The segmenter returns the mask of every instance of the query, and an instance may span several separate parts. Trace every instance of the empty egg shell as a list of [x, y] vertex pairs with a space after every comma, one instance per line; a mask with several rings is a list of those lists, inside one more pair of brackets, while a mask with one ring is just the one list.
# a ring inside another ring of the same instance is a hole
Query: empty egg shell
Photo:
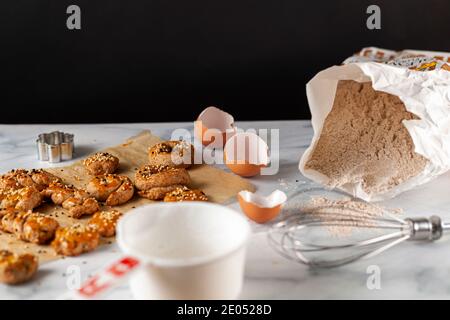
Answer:
[[245, 177], [251, 177], [260, 174], [261, 168], [265, 167], [269, 164], [268, 147], [264, 140], [254, 133], [237, 133], [228, 140], [224, 148], [224, 159], [225, 163], [230, 170], [236, 174]]
[[217, 136], [221, 135], [222, 142], [218, 142], [218, 146], [223, 147], [229, 137], [233, 136], [236, 130], [234, 126], [234, 118], [228, 113], [214, 106], [210, 106], [202, 111], [198, 117], [194, 124], [196, 137], [201, 141], [204, 146], [206, 146], [214, 142]]
[[258, 194], [247, 191], [242, 191], [238, 193], [238, 200], [241, 208], [244, 213], [252, 220], [258, 223], [264, 223], [273, 219], [278, 215], [282, 207], [286, 201], [287, 197], [285, 193], [279, 190], [276, 190], [267, 196], [258, 195]]

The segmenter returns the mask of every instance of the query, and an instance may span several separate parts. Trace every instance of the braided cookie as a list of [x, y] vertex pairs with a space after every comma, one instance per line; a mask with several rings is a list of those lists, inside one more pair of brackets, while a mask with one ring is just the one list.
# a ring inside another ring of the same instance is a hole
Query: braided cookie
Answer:
[[89, 226], [79, 224], [75, 224], [69, 227], [59, 228], [56, 232], [55, 238], [52, 242], [51, 245], [57, 254], [68, 256], [76, 256], [88, 252], [92, 251], [97, 247], [99, 243], [100, 235], [98, 231]]
[[148, 150], [148, 157], [150, 165], [161, 166], [166, 166], [178, 168], [188, 168], [193, 164], [194, 160], [194, 150], [193, 146], [189, 143], [185, 141], [165, 141], [155, 145]]
[[86, 188], [87, 192], [92, 196], [99, 201], [104, 201], [106, 205], [110, 206], [114, 206], [126, 203], [128, 201], [133, 197], [134, 193], [134, 187], [131, 180], [127, 177], [122, 175], [111, 174], [95, 176], [89, 183]]
[[92, 218], [88, 221], [88, 226], [95, 230], [103, 237], [111, 237], [115, 235], [116, 227], [118, 220], [122, 217], [122, 213], [116, 210], [112, 210], [110, 211], [100, 211], [94, 214]]
[[111, 154], [104, 152], [99, 152], [85, 159], [83, 163], [86, 169], [90, 175], [97, 175], [110, 174], [114, 173], [117, 169], [119, 165], [119, 159]]
[[160, 200], [164, 198], [165, 194], [190, 183], [190, 177], [186, 169], [182, 168], [176, 168], [165, 166], [145, 165], [138, 170], [135, 175], [135, 182], [136, 188], [140, 190], [138, 195], [151, 200]]
[[7, 284], [16, 284], [25, 282], [33, 277], [36, 272], [38, 268], [38, 258], [31, 254], [25, 254], [19, 255], [7, 250], [0, 250], [0, 282]]
[[208, 197], [206, 196], [204, 192], [198, 189], [190, 189], [186, 187], [176, 188], [175, 190], [170, 192], [165, 195], [164, 200], [166, 202], [170, 202], [191, 201], [208, 201]]

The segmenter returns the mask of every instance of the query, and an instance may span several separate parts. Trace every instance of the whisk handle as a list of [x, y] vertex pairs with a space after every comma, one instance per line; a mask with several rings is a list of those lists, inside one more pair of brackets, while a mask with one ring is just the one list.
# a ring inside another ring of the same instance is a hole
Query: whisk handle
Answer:
[[442, 222], [442, 227], [443, 231], [447, 231], [450, 230], [450, 222]]
[[444, 230], [450, 229], [450, 224], [443, 224], [440, 217], [436, 216], [431, 216], [430, 218], [426, 218], [422, 217], [418, 218], [409, 218], [404, 220], [410, 224], [410, 240], [433, 240], [431, 241], [437, 240], [441, 238]]

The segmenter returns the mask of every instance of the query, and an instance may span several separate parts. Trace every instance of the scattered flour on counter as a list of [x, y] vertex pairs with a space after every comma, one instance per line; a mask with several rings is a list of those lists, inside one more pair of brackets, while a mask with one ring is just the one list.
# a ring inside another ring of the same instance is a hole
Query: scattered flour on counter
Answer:
[[298, 206], [302, 213], [301, 214], [311, 215], [315, 218], [319, 218], [326, 226], [332, 235], [337, 236], [348, 236], [358, 227], [369, 227], [376, 226], [376, 219], [382, 217], [385, 212], [388, 211], [392, 214], [400, 214], [404, 211], [401, 209], [387, 209], [377, 205], [371, 204], [357, 200], [352, 200], [349, 196], [338, 200], [334, 200], [319, 196], [315, 196], [310, 198], [311, 200]]
[[300, 186], [302, 186], [306, 184], [306, 181], [301, 180], [297, 179], [293, 181], [288, 179], [280, 178], [278, 181], [280, 188], [287, 192], [292, 191], [294, 191], [300, 188]]

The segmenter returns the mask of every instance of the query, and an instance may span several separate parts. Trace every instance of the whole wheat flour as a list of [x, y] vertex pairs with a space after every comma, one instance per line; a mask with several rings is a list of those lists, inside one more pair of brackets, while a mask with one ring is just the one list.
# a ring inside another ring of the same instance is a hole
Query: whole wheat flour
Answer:
[[340, 80], [338, 85], [333, 106], [331, 111], [326, 118], [323, 129], [315, 148], [305, 168], [314, 170], [328, 177], [328, 186], [333, 187], [341, 187], [349, 183], [361, 183], [363, 189], [367, 194], [382, 193], [419, 174], [427, 164], [428, 160], [414, 152], [414, 145], [410, 136], [402, 121], [406, 120], [417, 119], [415, 115], [407, 111], [403, 103], [397, 96], [374, 90], [370, 82], [359, 83], [351, 80]]

